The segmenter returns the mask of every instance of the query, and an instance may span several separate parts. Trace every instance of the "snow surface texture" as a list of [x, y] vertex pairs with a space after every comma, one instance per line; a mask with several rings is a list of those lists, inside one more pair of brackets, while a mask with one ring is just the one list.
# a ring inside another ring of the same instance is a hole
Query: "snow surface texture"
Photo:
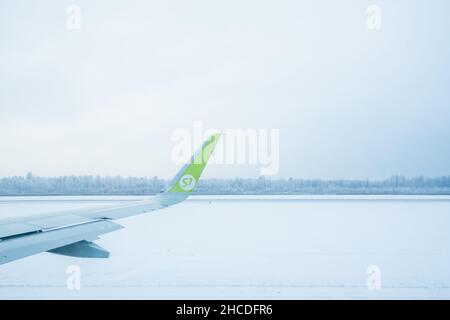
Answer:
[[[0, 266], [0, 299], [23, 298], [101, 299], [216, 298], [247, 298], [292, 299], [302, 298], [385, 299], [450, 298], [450, 197], [397, 197], [342, 197], [338, 196], [302, 197], [233, 197], [203, 196], [194, 197], [182, 204], [153, 213], [119, 220], [126, 228], [103, 236], [97, 243], [111, 252], [110, 259], [80, 259], [44, 253]], [[88, 197], [0, 197], [0, 217], [123, 203], [144, 197]], [[66, 268], [74, 265], [79, 266], [81, 273], [80, 289], [68, 289]], [[369, 289], [367, 268], [374, 265], [379, 268], [381, 289]]]

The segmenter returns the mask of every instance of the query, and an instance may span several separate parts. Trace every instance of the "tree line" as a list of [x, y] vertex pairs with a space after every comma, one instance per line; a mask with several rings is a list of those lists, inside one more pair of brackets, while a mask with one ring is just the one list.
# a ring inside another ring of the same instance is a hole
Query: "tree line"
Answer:
[[[196, 188], [194, 194], [427, 194], [450, 195], [450, 176], [434, 177], [417, 176], [409, 178], [401, 175], [394, 175], [386, 179], [378, 180], [354, 180], [298, 179], [293, 178], [285, 179], [271, 179], [263, 177], [256, 178], [210, 179], [201, 179]], [[0, 179], [0, 196], [15, 195], [137, 195], [156, 194], [167, 184], [168, 180], [152, 177], [90, 176], [92, 175], [76, 176], [44, 177], [35, 176], [30, 173], [25, 176], [4, 177]]]

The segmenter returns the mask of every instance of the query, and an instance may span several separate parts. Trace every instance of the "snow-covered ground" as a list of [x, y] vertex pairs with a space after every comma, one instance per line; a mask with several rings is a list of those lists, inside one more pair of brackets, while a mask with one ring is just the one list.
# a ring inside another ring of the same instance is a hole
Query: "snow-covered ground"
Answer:
[[[119, 220], [126, 228], [103, 236], [97, 243], [111, 252], [110, 259], [80, 259], [44, 253], [0, 266], [0, 299], [19, 298], [207, 298], [371, 298], [450, 298], [450, 197], [438, 197], [392, 196], [388, 197], [292, 196], [245, 196], [241, 197], [199, 196], [179, 205], [153, 213]], [[115, 204], [143, 197], [4, 197], [0, 198], [0, 217]], [[79, 266], [81, 273], [81, 286], [79, 290], [67, 289], [68, 266]], [[373, 284], [379, 280], [380, 289], [368, 289], [367, 281]]]

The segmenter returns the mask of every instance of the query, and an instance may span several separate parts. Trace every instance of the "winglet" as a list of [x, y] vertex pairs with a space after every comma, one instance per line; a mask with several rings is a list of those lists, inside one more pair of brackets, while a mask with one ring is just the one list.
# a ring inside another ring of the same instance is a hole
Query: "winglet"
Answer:
[[221, 133], [215, 133], [206, 140], [201, 147], [182, 168], [161, 192], [157, 197], [164, 205], [171, 205], [182, 201], [188, 197], [191, 194], [199, 180], [201, 175], [217, 144], [221, 136]]

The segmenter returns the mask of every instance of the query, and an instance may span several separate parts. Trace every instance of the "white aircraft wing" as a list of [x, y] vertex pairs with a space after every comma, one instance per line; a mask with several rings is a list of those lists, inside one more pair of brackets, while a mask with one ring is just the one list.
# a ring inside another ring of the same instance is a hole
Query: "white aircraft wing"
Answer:
[[80, 257], [103, 258], [109, 257], [109, 252], [92, 242], [101, 235], [124, 227], [111, 220], [115, 220], [164, 208], [185, 200], [194, 189], [220, 137], [220, 134], [214, 134], [205, 141], [201, 148], [160, 193], [147, 200], [139, 201], [124, 205], [89, 209], [84, 209], [47, 214], [37, 214], [30, 216], [0, 220], [0, 265], [15, 260], [46, 251], [57, 254]]

